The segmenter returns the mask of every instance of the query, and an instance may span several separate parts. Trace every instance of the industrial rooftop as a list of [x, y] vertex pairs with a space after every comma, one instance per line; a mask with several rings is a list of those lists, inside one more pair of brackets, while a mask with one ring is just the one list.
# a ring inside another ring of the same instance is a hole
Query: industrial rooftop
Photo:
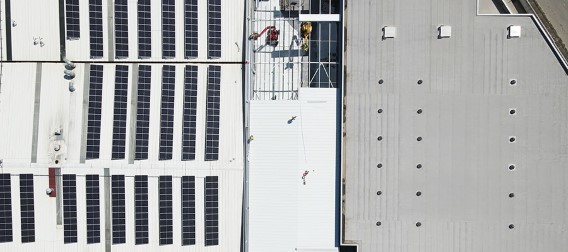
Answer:
[[558, 39], [560, 10], [550, 14], [551, 4], [536, 9], [535, 0], [239, 0], [0, 0], [0, 197], [0, 251], [130, 251], [271, 252], [386, 252], [421, 251], [506, 252], [531, 251], [564, 252], [568, 246], [568, 128], [568, 65]]
[[385, 0], [346, 1], [345, 13], [345, 58], [343, 164], [343, 238], [345, 244], [357, 244], [359, 251], [563, 251], [568, 244], [567, 233], [568, 174], [565, 169], [568, 133], [568, 82], [566, 66], [536, 18], [531, 15], [480, 15], [476, 1], [463, 0], [401, 1]]

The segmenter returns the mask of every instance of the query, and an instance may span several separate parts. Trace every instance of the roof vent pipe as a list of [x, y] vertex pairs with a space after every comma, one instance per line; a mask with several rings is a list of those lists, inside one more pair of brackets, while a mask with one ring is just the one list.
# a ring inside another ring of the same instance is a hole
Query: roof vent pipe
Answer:
[[76, 66], [75, 64], [65, 57], [63, 57], [63, 61], [65, 62], [65, 68], [68, 70], [73, 70]]
[[74, 92], [76, 89], [73, 82], [69, 82], [69, 90], [70, 92]]

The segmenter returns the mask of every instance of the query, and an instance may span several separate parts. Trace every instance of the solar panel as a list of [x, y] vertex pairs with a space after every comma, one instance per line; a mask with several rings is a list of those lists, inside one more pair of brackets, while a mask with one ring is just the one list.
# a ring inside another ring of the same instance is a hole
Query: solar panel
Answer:
[[175, 58], [175, 0], [162, 0], [162, 55], [164, 59], [171, 58]]
[[34, 209], [33, 174], [20, 174], [20, 197], [21, 219], [21, 237], [22, 243], [26, 243], [35, 242], [35, 222]]
[[150, 4], [151, 0], [138, 0], [138, 46], [139, 58], [147, 58], [151, 57], [151, 8]]
[[172, 176], [160, 176], [159, 179], [159, 241], [160, 245], [173, 244], [173, 217], [172, 194]]
[[115, 57], [118, 59], [123, 58], [127, 58], [129, 55], [128, 44], [129, 46], [128, 39], [128, 0], [115, 0], [114, 12], [115, 16]]
[[91, 58], [99, 58], [103, 57], [103, 42], [102, 19], [102, 0], [89, 0], [89, 17], [90, 39], [90, 54]]
[[124, 175], [112, 175], [111, 179], [112, 207], [112, 244], [122, 244], [126, 243], [126, 239], [125, 204], [125, 179]]
[[116, 65], [115, 74], [114, 110], [113, 127], [112, 160], [125, 159], [126, 134], [127, 117], [128, 91], [128, 76], [129, 66], [125, 65]]
[[208, 0], [208, 58], [221, 58], [221, 0]]
[[195, 176], [182, 176], [181, 181], [181, 203], [182, 209], [181, 213], [182, 225], [182, 245], [193, 245], [196, 243], [195, 224], [196, 226], [195, 205]]
[[197, 101], [197, 74], [198, 66], [186, 65], [185, 68], [184, 85], [183, 118], [182, 150], [182, 160], [195, 160], [196, 140], [196, 123]]
[[184, 32], [185, 38], [184, 36], [185, 42], [185, 58], [196, 58], [198, 55], [198, 0], [185, 0], [184, 5]]
[[161, 113], [160, 141], [159, 150], [159, 160], [172, 160], [173, 144], [174, 111], [175, 80], [175, 66], [169, 65], [164, 65], [162, 70], [162, 90]]
[[221, 66], [209, 66], [208, 71], [207, 96], [206, 120], [205, 159], [207, 161], [218, 160], [219, 148], [219, 131], [220, 109], [220, 82]]
[[76, 182], [76, 174], [63, 174], [63, 213], [64, 239], [64, 243], [77, 243], [77, 217]]
[[99, 158], [100, 146], [100, 135], [101, 117], [102, 95], [103, 65], [90, 65], [89, 90], [88, 116], [87, 121], [87, 132], [86, 155], [86, 159], [95, 159]]
[[149, 131], [150, 111], [150, 104], [151, 66], [147, 65], [140, 65], [138, 69], [137, 111], [136, 124], [136, 133], [135, 140], [136, 144], [135, 151], [135, 160], [143, 160], [148, 158]]
[[205, 246], [215, 245], [219, 245], [219, 225], [218, 192], [218, 176], [206, 176], [205, 179]]
[[86, 209], [87, 231], [87, 244], [100, 243], [100, 212], [99, 179], [99, 175], [86, 175]]
[[80, 37], [80, 30], [79, 7], [79, 0], [66, 0], [65, 4], [66, 12], [65, 11], [66, 19], [66, 25], [67, 39], [79, 39]]
[[13, 240], [12, 214], [11, 193], [11, 181], [10, 174], [6, 173], [1, 173], [0, 176], [0, 243], [8, 242], [12, 242]]
[[148, 244], [149, 240], [148, 227], [148, 176], [144, 175], [136, 175], [134, 179], [135, 195], [135, 244]]

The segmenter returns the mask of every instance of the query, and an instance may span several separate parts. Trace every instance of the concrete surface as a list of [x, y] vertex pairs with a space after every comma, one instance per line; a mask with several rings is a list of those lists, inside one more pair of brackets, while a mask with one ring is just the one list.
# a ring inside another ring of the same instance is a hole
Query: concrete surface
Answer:
[[[568, 51], [566, 47], [568, 40], [568, 0], [528, 0], [534, 8], [537, 8], [536, 13], [542, 21], [544, 21], [545, 25], [553, 37], [556, 41], [557, 45], [562, 47], [561, 50], [565, 58], [568, 58]], [[542, 13], [545, 17], [545, 20], [543, 20]], [[549, 28], [552, 27], [553, 31]]]
[[[568, 79], [564, 70], [531, 17], [506, 15], [477, 16], [477, 2], [469, 0], [435, 0], [413, 1], [386, 0], [347, 1], [345, 21], [346, 49], [345, 59], [344, 110], [343, 197], [344, 242], [359, 244], [359, 252], [397, 252], [410, 251], [433, 252], [479, 252], [486, 251], [513, 252], [531, 251], [566, 252], [568, 241], [568, 156]], [[382, 40], [380, 27], [397, 26], [397, 38]], [[512, 39], [507, 38], [507, 27], [512, 24], [522, 26], [522, 38]], [[438, 39], [438, 25], [452, 25], [452, 38]]]

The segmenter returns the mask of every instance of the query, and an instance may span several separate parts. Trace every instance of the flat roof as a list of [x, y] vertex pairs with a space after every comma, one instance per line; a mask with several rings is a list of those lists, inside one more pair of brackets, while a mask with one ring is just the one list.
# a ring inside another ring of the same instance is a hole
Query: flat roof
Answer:
[[[344, 181], [343, 200], [343, 242], [349, 244], [359, 244], [359, 251], [564, 251], [568, 241], [565, 230], [567, 225], [568, 188], [566, 168], [568, 136], [568, 79], [565, 71], [543, 34], [531, 16], [477, 16], [477, 2], [468, 0], [408, 1], [386, 0], [347, 1], [345, 24], [346, 38], [344, 100], [343, 175]], [[383, 26], [396, 26], [396, 38], [381, 39]], [[438, 39], [438, 28], [441, 24], [453, 27], [451, 37]], [[507, 38], [509, 25], [522, 26], [521, 38]]]

